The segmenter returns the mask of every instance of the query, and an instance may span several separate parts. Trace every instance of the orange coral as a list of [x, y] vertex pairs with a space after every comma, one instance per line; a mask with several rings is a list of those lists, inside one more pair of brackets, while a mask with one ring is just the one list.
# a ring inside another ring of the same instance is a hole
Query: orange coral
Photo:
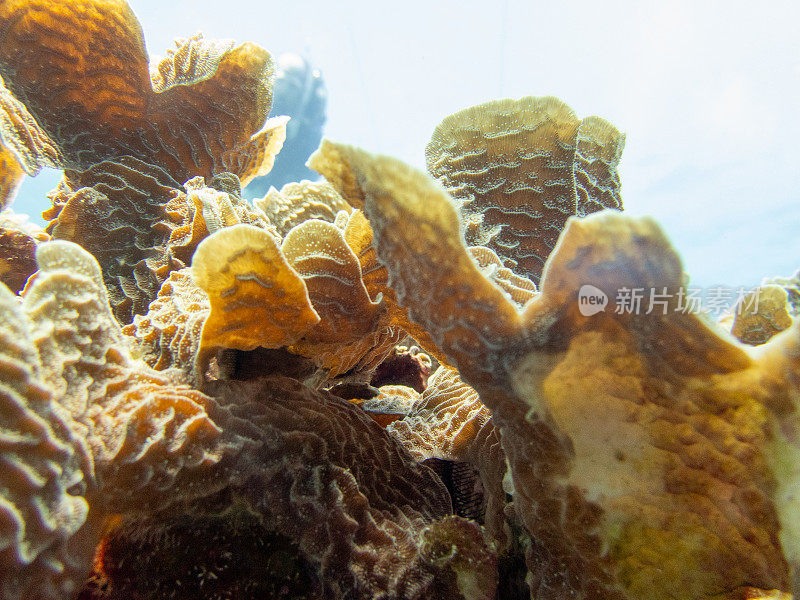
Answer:
[[5, 160], [7, 164], [12, 157], [16, 164], [9, 167], [14, 173], [14, 180], [21, 178], [18, 168], [29, 175], [36, 175], [44, 167], [59, 167], [62, 163], [62, 157], [58, 148], [42, 129], [24, 105], [11, 94], [0, 77], [0, 131], [7, 154]]
[[0, 141], [0, 212], [11, 204], [23, 179], [25, 174], [15, 155], [5, 146]]
[[60, 166], [69, 170], [83, 170], [102, 161], [130, 155], [150, 164], [161, 165], [179, 183], [197, 175], [209, 178], [220, 171], [231, 171], [245, 181], [262, 171], [263, 162], [253, 158], [269, 142], [260, 133], [271, 104], [271, 82], [274, 67], [268, 52], [253, 44], [238, 45], [208, 41], [197, 36], [181, 42], [154, 68], [152, 80], [141, 27], [128, 6], [123, 0], [82, 0], [78, 2], [60, 2], [8, 0], [0, 8], [0, 20], [7, 24], [0, 39], [0, 69], [7, 86], [60, 151]]
[[4, 139], [20, 158], [29, 174], [44, 165], [65, 168], [65, 182], [55, 199], [54, 208], [46, 213], [54, 237], [76, 241], [93, 253], [102, 265], [116, 315], [127, 324], [134, 314], [143, 314], [170, 270], [186, 265], [190, 256], [182, 256], [182, 264], [173, 264], [165, 246], [174, 226], [165, 206], [178, 194], [182, 183], [195, 175], [207, 178], [229, 171], [245, 182], [268, 171], [285, 138], [285, 117], [264, 122], [271, 104], [272, 61], [268, 53], [256, 45], [208, 41], [198, 36], [180, 42], [150, 73], [142, 34], [137, 20], [125, 2], [116, 0], [83, 0], [79, 2], [18, 2], [14, 0], [0, 5], [0, 22], [6, 23], [0, 38], [0, 71], [8, 88], [0, 96], [0, 122]]

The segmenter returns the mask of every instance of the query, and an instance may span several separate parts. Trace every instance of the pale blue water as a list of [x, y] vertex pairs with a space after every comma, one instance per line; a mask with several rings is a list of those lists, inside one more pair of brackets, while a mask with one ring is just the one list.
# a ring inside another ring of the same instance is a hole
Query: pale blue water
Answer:
[[[696, 285], [752, 286], [766, 276], [792, 274], [800, 265], [800, 144], [796, 111], [800, 103], [800, 42], [795, 30], [800, 18], [800, 4], [772, 2], [768, 11], [746, 2], [710, 3], [679, 2], [637, 5], [621, 1], [561, 3], [509, 0], [492, 5], [482, 2], [424, 2], [417, 0], [396, 4], [357, 2], [254, 3], [249, 0], [229, 0], [223, 9], [208, 0], [164, 3], [153, 0], [135, 0], [130, 3], [142, 23], [150, 53], [161, 54], [174, 38], [202, 30], [207, 36], [251, 40], [278, 54], [291, 51], [305, 56], [323, 73], [328, 92], [326, 135], [424, 167], [423, 151], [432, 130], [443, 117], [464, 107], [498, 97], [551, 94], [561, 97], [581, 116], [598, 113], [627, 133], [627, 144], [620, 167], [624, 203], [629, 214], [653, 214], [669, 233]], [[54, 173], [45, 173], [24, 185], [14, 209], [36, 215], [48, 205], [43, 196], [58, 180]]]

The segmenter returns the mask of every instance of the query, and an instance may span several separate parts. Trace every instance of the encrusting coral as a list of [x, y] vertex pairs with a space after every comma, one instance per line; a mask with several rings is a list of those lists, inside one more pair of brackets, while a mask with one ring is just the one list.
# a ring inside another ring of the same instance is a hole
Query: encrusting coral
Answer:
[[[18, 179], [48, 166], [64, 169], [64, 179], [51, 196], [46, 234], [5, 211], [0, 221], [0, 600], [260, 597], [491, 600], [496, 598], [662, 600], [788, 599], [800, 591], [800, 505], [800, 328], [797, 277], [767, 281], [745, 301], [759, 300], [759, 309], [736, 316], [728, 329], [679, 305], [685, 275], [676, 253], [653, 220], [623, 217], [617, 171], [625, 136], [599, 116], [579, 119], [567, 105], [552, 96], [500, 100], [465, 109], [441, 121], [426, 150], [428, 174], [394, 159], [326, 140], [308, 163], [328, 181], [291, 183], [251, 203], [242, 198], [241, 185], [269, 169], [284, 139], [286, 118], [268, 118], [273, 62], [260, 46], [192, 37], [178, 41], [162, 60], [149, 63], [139, 23], [123, 0], [0, 1], [0, 205], [11, 200]], [[660, 292], [660, 309], [641, 313], [625, 305], [618, 292], [639, 288]], [[608, 302], [586, 315], [579, 291], [588, 284]]]

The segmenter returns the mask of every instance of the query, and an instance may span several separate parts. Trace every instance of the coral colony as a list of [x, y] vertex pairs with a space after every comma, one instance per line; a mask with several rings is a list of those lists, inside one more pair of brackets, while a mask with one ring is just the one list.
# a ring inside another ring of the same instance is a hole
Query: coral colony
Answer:
[[[9, 205], [20, 179], [50, 165], [65, 171], [41, 230], [6, 209], [0, 222], [0, 599], [508, 599], [789, 599], [800, 586], [800, 335], [798, 278], [774, 279], [745, 297], [751, 307], [715, 320], [679, 306], [686, 280], [678, 255], [654, 221], [623, 216], [617, 171], [625, 137], [598, 116], [580, 120], [563, 101], [548, 96], [489, 102], [444, 118], [427, 146], [427, 174], [391, 158], [325, 139], [309, 163], [325, 180], [291, 183], [251, 202], [241, 199], [241, 186], [269, 170], [284, 141], [286, 118], [269, 116], [273, 70], [271, 55], [256, 45], [191, 38], [180, 40], [161, 62], [150, 65], [139, 23], [123, 0], [0, 0], [1, 207]], [[631, 310], [620, 290], [658, 291], [658, 310]]]

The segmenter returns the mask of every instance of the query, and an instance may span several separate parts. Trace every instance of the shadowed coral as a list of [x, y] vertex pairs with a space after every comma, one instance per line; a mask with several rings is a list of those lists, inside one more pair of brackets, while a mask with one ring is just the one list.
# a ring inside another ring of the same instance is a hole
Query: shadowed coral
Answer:
[[428, 381], [428, 386], [411, 407], [405, 410], [405, 417], [390, 424], [387, 430], [394, 436], [419, 460], [434, 458], [467, 463], [476, 469], [480, 478], [487, 503], [484, 514], [487, 533], [501, 551], [507, 549], [509, 541], [504, 512], [507, 500], [502, 481], [506, 472], [506, 464], [498, 433], [493, 423], [489, 409], [481, 402], [477, 392], [461, 380], [456, 370], [440, 366]]
[[373, 374], [370, 384], [377, 388], [390, 384], [406, 386], [415, 390], [420, 393], [424, 391], [433, 366], [431, 357], [424, 353], [416, 346], [399, 346], [395, 347], [393, 354], [389, 355], [378, 367]]
[[510, 468], [515, 508], [532, 539], [527, 559], [532, 593], [539, 598], [675, 598], [739, 597], [747, 589], [791, 591], [790, 564], [798, 564], [799, 538], [792, 524], [797, 508], [789, 489], [796, 483], [795, 461], [797, 442], [790, 424], [796, 420], [800, 335], [796, 326], [778, 335], [756, 355], [730, 343], [699, 317], [672, 310], [668, 314], [631, 315], [611, 303], [605, 312], [586, 318], [576, 309], [579, 286], [592, 283], [613, 299], [622, 288], [664, 288], [675, 295], [683, 280], [679, 258], [651, 220], [633, 220], [610, 214], [570, 221], [544, 273], [541, 294], [521, 313], [477, 270], [464, 245], [456, 211], [447, 194], [411, 168], [361, 153], [356, 170], [365, 194], [365, 209], [374, 231], [378, 256], [390, 271], [391, 283], [411, 317], [424, 326], [493, 413]]
[[255, 199], [253, 204], [264, 212], [281, 236], [285, 236], [292, 228], [308, 220], [317, 219], [333, 223], [339, 211], [344, 210], [349, 212], [352, 208], [334, 189], [329, 183], [303, 181], [298, 183], [290, 183], [283, 186], [280, 191], [272, 188], [263, 199]]
[[327, 393], [310, 390], [284, 377], [249, 383], [217, 382], [210, 387], [218, 398], [227, 399], [265, 431], [264, 470], [241, 489], [248, 495], [270, 529], [295, 541], [305, 557], [317, 565], [327, 598], [493, 598], [496, 585], [493, 555], [486, 545], [478, 525], [451, 516], [448, 492], [431, 470], [413, 461], [406, 451], [356, 407]]
[[231, 424], [230, 418], [202, 393], [175, 383], [170, 372], [155, 372], [131, 356], [126, 338], [111, 314], [97, 263], [76, 245], [65, 242], [52, 242], [38, 247], [37, 256], [40, 270], [23, 295], [23, 308], [33, 323], [32, 334], [45, 369], [44, 380], [54, 392], [59, 403], [71, 416], [71, 424], [91, 457], [93, 486], [87, 493], [93, 506], [120, 509], [160, 507], [203, 492], [193, 490], [193, 477], [205, 473], [207, 490], [227, 483], [233, 474], [228, 463], [256, 443], [248, 437], [248, 426], [243, 426], [244, 437], [230, 430], [222, 431], [220, 424]]
[[165, 250], [170, 231], [162, 225], [169, 222], [163, 206], [180, 193], [179, 186], [162, 168], [152, 166], [132, 158], [126, 158], [115, 162], [104, 162], [93, 166], [85, 172], [72, 174], [74, 181], [69, 184], [64, 183], [54, 192], [54, 207], [43, 214], [46, 219], [53, 219], [46, 230], [55, 238], [76, 241], [92, 253], [104, 268], [103, 274], [115, 316], [123, 323], [131, 322], [133, 314], [146, 313], [147, 305], [156, 295], [161, 282], [171, 269], [183, 266], [177, 262], [173, 263]]
[[9, 206], [13, 200], [21, 183], [24, 178], [25, 174], [15, 155], [5, 146], [2, 143], [2, 137], [0, 137], [0, 211]]
[[[0, 578], [3, 598], [71, 598], [78, 592], [89, 569], [102, 519], [108, 512], [150, 510], [206, 494], [237, 479], [239, 472], [232, 463], [258, 444], [246, 435], [252, 430], [244, 421], [237, 424], [207, 396], [172, 382], [168, 374], [158, 374], [130, 356], [120, 329], [112, 317], [96, 260], [76, 245], [52, 241], [37, 248], [38, 274], [25, 289], [21, 305], [2, 287], [4, 334], [13, 335], [0, 345], [9, 354], [3, 364], [12, 369], [2, 377], [5, 398], [14, 403], [3, 409], [10, 461], [15, 458], [14, 444], [20, 441], [30, 457], [42, 452], [27, 468], [27, 476], [10, 464], [0, 501], [7, 509], [12, 501], [18, 532], [9, 539]], [[49, 533], [44, 538], [36, 533], [41, 525]], [[204, 480], [203, 490], [194, 484], [197, 476]], [[219, 426], [232, 425], [245, 435]], [[53, 515], [45, 516], [49, 506], [56, 509]], [[15, 553], [24, 561], [7, 560]], [[33, 476], [38, 468], [47, 467], [41, 474]], [[28, 545], [36, 536], [35, 547]]]
[[213, 497], [191, 507], [191, 511], [184, 514], [126, 518], [105, 536], [98, 552], [93, 580], [84, 589], [78, 600], [126, 600], [132, 598], [214, 599], [259, 600], [266, 598], [286, 600], [321, 600], [321, 587], [310, 564], [300, 555], [296, 546], [286, 537], [273, 534], [260, 521], [260, 517], [240, 501], [232, 500], [225, 493], [218, 499]]
[[14, 214], [9, 208], [0, 212], [0, 281], [6, 285], [13, 293], [19, 293], [30, 275], [36, 271], [35, 251], [39, 242], [48, 240], [49, 236], [41, 229], [27, 222], [27, 216]]
[[617, 170], [625, 139], [609, 122], [597, 117], [589, 117], [580, 121], [566, 104], [554, 97], [527, 97], [518, 100], [504, 99], [473, 106], [447, 117], [436, 128], [426, 149], [428, 170], [458, 202], [468, 245], [487, 246], [499, 254], [507, 265], [538, 283], [542, 268], [569, 216], [581, 216], [606, 208], [622, 208]]

